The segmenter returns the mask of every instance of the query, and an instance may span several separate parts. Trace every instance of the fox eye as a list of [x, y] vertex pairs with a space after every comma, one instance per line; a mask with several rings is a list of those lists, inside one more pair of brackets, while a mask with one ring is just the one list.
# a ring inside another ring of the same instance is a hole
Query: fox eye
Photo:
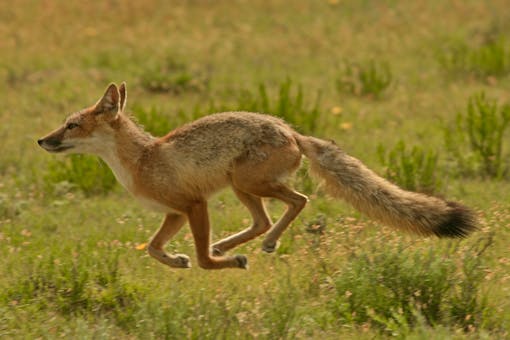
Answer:
[[78, 124], [74, 123], [69, 123], [66, 125], [66, 129], [71, 130], [79, 126]]

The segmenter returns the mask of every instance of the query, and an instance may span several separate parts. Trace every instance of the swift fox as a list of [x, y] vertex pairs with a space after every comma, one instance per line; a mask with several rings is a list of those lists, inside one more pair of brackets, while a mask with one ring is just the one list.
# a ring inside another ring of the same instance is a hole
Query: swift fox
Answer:
[[[102, 98], [95, 105], [67, 116], [64, 125], [37, 141], [41, 147], [52, 153], [88, 153], [98, 155], [109, 165], [119, 182], [143, 204], [165, 214], [161, 227], [152, 238], [147, 248], [150, 255], [169, 267], [190, 268], [190, 259], [187, 255], [166, 253], [163, 247], [187, 221], [191, 227], [199, 266], [206, 269], [235, 268], [247, 268], [247, 258], [243, 255], [228, 256], [224, 254], [231, 249], [266, 232], [261, 248], [266, 252], [274, 252], [278, 239], [307, 203], [307, 197], [291, 189], [283, 180], [297, 170], [303, 154], [310, 160], [312, 172], [324, 180], [326, 189], [332, 196], [346, 200], [361, 212], [388, 225], [422, 235], [435, 235], [439, 237], [464, 237], [477, 228], [474, 214], [464, 206], [438, 198], [403, 190], [375, 174], [358, 160], [348, 155], [333, 142], [299, 134], [282, 120], [268, 115], [245, 112], [226, 112], [209, 115], [174, 130], [162, 137], [154, 137], [145, 132], [125, 113], [126, 99], [126, 86], [124, 82], [118, 87], [114, 84], [109, 85]], [[211, 245], [207, 201], [210, 195], [228, 185], [247, 208], [253, 219], [252, 225], [246, 229]], [[279, 220], [273, 224], [264, 206], [262, 197], [272, 197], [284, 202], [288, 207]]]

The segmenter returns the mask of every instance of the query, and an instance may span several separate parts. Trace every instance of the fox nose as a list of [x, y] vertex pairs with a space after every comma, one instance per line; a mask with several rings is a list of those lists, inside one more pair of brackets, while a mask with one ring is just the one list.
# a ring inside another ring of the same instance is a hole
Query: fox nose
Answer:
[[40, 139], [37, 141], [38, 145], [42, 146], [44, 140], [42, 139]]

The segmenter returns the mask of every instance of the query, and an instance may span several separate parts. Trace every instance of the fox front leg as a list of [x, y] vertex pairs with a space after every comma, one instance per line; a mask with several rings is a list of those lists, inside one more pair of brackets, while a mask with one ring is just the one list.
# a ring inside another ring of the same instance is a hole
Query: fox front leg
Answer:
[[191, 229], [194, 239], [198, 263], [201, 268], [206, 269], [239, 268], [244, 269], [248, 268], [247, 258], [243, 255], [211, 257], [210, 250], [210, 227], [207, 208], [207, 201], [202, 201], [196, 202], [189, 207], [188, 216]]
[[158, 232], [154, 235], [149, 244], [147, 250], [148, 254], [156, 259], [160, 262], [171, 267], [178, 268], [191, 268], [191, 263], [189, 257], [183, 254], [167, 254], [163, 249], [164, 245], [177, 233], [187, 220], [186, 215], [174, 214], [167, 214]]

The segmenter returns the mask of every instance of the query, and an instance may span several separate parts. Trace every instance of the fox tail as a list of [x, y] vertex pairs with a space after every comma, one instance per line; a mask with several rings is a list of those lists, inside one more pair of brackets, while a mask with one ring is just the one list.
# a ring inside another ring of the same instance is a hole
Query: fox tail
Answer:
[[303, 154], [310, 160], [312, 174], [322, 178], [325, 182], [326, 191], [334, 197], [343, 199], [353, 205], [356, 209], [372, 218], [390, 226], [425, 236], [434, 235], [441, 237], [458, 238], [465, 237], [477, 228], [475, 215], [470, 209], [456, 202], [451, 202], [435, 197], [404, 190], [377, 175], [357, 159], [348, 155], [332, 142], [327, 141], [312, 137], [296, 135], [296, 139]]

